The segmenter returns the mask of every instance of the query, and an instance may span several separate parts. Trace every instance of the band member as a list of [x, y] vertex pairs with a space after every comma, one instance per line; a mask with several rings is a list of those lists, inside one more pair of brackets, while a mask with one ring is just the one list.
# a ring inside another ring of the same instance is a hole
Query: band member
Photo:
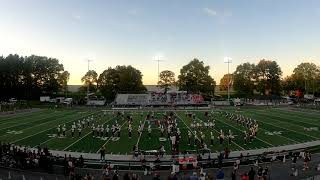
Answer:
[[57, 136], [59, 137], [61, 133], [61, 129], [60, 125], [58, 125], [57, 132], [58, 132]]
[[191, 145], [192, 134], [191, 131], [188, 131], [188, 145]]
[[224, 134], [221, 128], [219, 136], [219, 140], [220, 144], [223, 144], [224, 138]]
[[129, 124], [128, 131], [128, 135], [131, 140], [132, 137], [132, 128], [131, 124]]
[[152, 133], [151, 125], [149, 125], [148, 128], [148, 134], [150, 140], [151, 138], [151, 131]]
[[66, 136], [66, 125], [64, 124], [62, 128], [63, 134], [63, 136]]
[[109, 125], [107, 125], [105, 131], [105, 137], [109, 137], [109, 132], [110, 130]]
[[210, 132], [210, 137], [211, 135], [210, 141], [210, 145], [213, 146], [214, 142], [214, 136], [212, 132]]

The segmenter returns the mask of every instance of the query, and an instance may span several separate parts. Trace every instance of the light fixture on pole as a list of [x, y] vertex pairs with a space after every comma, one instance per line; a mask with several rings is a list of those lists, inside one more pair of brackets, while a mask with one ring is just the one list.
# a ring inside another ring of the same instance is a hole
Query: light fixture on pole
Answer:
[[160, 56], [156, 56], [154, 59], [156, 60], [154, 61], [157, 61], [158, 74], [158, 78], [157, 85], [158, 85], [160, 78], [160, 62], [163, 62], [163, 59], [162, 61]]
[[228, 57], [224, 57], [224, 63], [227, 63], [228, 65], [228, 76], [227, 74], [228, 78], [228, 84], [227, 82], [228, 86], [228, 90], [227, 88], [228, 92], [228, 102], [230, 102], [230, 77], [229, 68], [229, 64], [232, 63], [232, 58]]
[[[89, 101], [89, 89], [90, 83], [89, 81], [87, 88], [87, 104]], [[88, 67], [87, 66], [88, 70], [87, 72], [91, 71], [90, 70], [90, 62], [94, 61], [93, 60], [87, 59]]]

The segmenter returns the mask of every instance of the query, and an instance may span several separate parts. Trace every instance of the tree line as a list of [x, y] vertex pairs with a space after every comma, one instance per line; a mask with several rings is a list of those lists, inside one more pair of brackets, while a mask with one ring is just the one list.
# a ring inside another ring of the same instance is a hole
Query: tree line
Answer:
[[[312, 63], [302, 63], [295, 68], [292, 75], [282, 78], [282, 71], [276, 61], [262, 59], [256, 64], [246, 63], [240, 64], [233, 73], [224, 75], [220, 82], [220, 90], [227, 90], [228, 86], [232, 87], [238, 97], [249, 97], [258, 94], [266, 96], [286, 94], [287, 92], [299, 90], [300, 92], [315, 94], [320, 92], [320, 68], [316, 65]], [[6, 57], [0, 56], [0, 99], [4, 100], [13, 97], [20, 99], [38, 99], [39, 96], [46, 95], [50, 96], [67, 92], [67, 84], [70, 75], [59, 62], [58, 59], [32, 55], [24, 57], [10, 54]], [[79, 89], [86, 94], [88, 86], [90, 91], [99, 94], [109, 100], [113, 100], [117, 93], [141, 93], [146, 92], [146, 88], [142, 82], [142, 72], [130, 65], [119, 65], [113, 68], [109, 67], [100, 74], [93, 70], [88, 71], [81, 79], [83, 86]], [[200, 93], [206, 97], [213, 97], [216, 84], [215, 80], [209, 74], [210, 66], [204, 64], [204, 62], [195, 58], [181, 68], [176, 80], [175, 73], [169, 70], [165, 70], [160, 73], [157, 85], [166, 92], [173, 86], [177, 86], [179, 90], [186, 91], [193, 93]]]
[[258, 62], [258, 64], [245, 63], [238, 65], [235, 71], [231, 74], [225, 74], [220, 81], [220, 90], [227, 90], [228, 84], [235, 90], [238, 96], [244, 97], [248, 97], [252, 96], [256, 94], [267, 96], [276, 95], [291, 95], [296, 94], [297, 90], [303, 94], [307, 94], [320, 95], [320, 67], [313, 63], [302, 63], [297, 66], [293, 71], [291, 75], [284, 78], [282, 78], [282, 71], [277, 62], [263, 59]]
[[66, 91], [67, 85], [68, 80], [70, 75], [68, 71], [64, 71], [63, 65], [59, 63], [58, 59], [32, 55], [23, 57], [16, 54], [14, 55], [11, 54], [6, 57], [0, 56], [0, 99], [5, 100], [9, 98], [28, 99], [38, 99], [40, 95], [51, 95], [59, 91]]

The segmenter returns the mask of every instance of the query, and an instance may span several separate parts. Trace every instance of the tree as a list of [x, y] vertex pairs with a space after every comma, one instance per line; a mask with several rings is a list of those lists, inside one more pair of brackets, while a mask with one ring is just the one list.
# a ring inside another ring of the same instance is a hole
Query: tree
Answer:
[[160, 73], [160, 79], [158, 83], [159, 86], [165, 90], [165, 93], [169, 90], [170, 86], [176, 85], [175, 84], [175, 73], [171, 71], [167, 70], [165, 70]]
[[89, 91], [91, 92], [95, 92], [97, 88], [96, 85], [97, 87], [97, 82], [98, 74], [93, 70], [89, 70], [81, 79], [81, 80], [84, 84], [84, 87], [89, 87]]
[[228, 89], [228, 85], [229, 83], [229, 88], [233, 87], [233, 83], [234, 79], [233, 74], [226, 74], [221, 78], [220, 82], [220, 86], [219, 87], [221, 91], [227, 91]]
[[279, 96], [281, 89], [280, 82], [280, 78], [282, 74], [281, 68], [280, 68], [276, 62], [277, 61], [263, 60], [260, 60], [255, 69], [256, 73], [257, 91], [265, 95], [274, 94], [278, 94]]
[[68, 91], [67, 87], [68, 88], [67, 82], [68, 83], [70, 77], [70, 73], [67, 71], [63, 71], [59, 76], [58, 81], [60, 85], [62, 90], [66, 93]]
[[100, 74], [98, 80], [98, 88], [99, 90], [106, 99], [111, 100], [115, 98], [115, 96], [119, 90], [117, 86], [120, 80], [120, 78], [118, 72], [114, 69], [110, 67], [108, 69], [103, 71], [104, 72]]
[[290, 95], [290, 91], [292, 91], [296, 89], [296, 86], [294, 81], [292, 77], [293, 76], [287, 76], [281, 81], [281, 85], [283, 90], [286, 94]]
[[313, 93], [319, 89], [319, 84], [316, 82], [319, 82], [319, 67], [318, 67], [313, 63], [300, 63], [293, 71], [292, 78], [295, 79], [295, 80], [297, 84], [297, 88], [298, 88], [302, 89], [305, 93], [309, 93], [311, 92]]
[[178, 85], [180, 90], [184, 90], [190, 92], [199, 93], [203, 93], [209, 95], [213, 95], [214, 93], [214, 89], [216, 84], [213, 78], [209, 75], [209, 71], [210, 67], [208, 66], [204, 66], [204, 65], [203, 61], [199, 61], [198, 59], [194, 59], [187, 64], [188, 65], [183, 66], [178, 77]]
[[42, 95], [52, 95], [57, 92], [61, 89], [61, 85], [59, 82], [59, 78], [64, 69], [62, 64], [59, 64], [59, 60], [54, 58], [50, 58], [43, 56], [36, 56], [34, 55], [26, 57], [23, 57], [16, 54], [14, 55], [11, 54], [6, 57], [0, 57], [0, 93], [1, 91], [0, 99], [7, 99], [11, 97], [15, 97], [19, 99], [27, 99], [38, 98]]
[[116, 68], [112, 68], [110, 67], [106, 70], [105, 70], [99, 75], [98, 82], [98, 87], [103, 96], [107, 99], [111, 100], [115, 97], [117, 93], [122, 92], [128, 92], [137, 93], [146, 91], [146, 89], [143, 85], [142, 80], [142, 75], [140, 71], [131, 66], [116, 66]]
[[240, 95], [244, 95], [249, 96], [253, 95], [254, 87], [255, 71], [255, 64], [245, 63], [243, 64], [238, 65], [233, 75], [234, 80], [233, 85], [234, 90]]

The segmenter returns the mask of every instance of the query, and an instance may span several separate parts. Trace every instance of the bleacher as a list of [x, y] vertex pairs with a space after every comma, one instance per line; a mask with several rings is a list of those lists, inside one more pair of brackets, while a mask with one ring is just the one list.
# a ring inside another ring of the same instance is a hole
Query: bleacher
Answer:
[[117, 94], [114, 104], [117, 106], [170, 106], [178, 106], [197, 105], [204, 104], [204, 101], [202, 96], [198, 94], [192, 94], [188, 93], [185, 91], [171, 91], [166, 93], [160, 92], [152, 92], [145, 94]]

